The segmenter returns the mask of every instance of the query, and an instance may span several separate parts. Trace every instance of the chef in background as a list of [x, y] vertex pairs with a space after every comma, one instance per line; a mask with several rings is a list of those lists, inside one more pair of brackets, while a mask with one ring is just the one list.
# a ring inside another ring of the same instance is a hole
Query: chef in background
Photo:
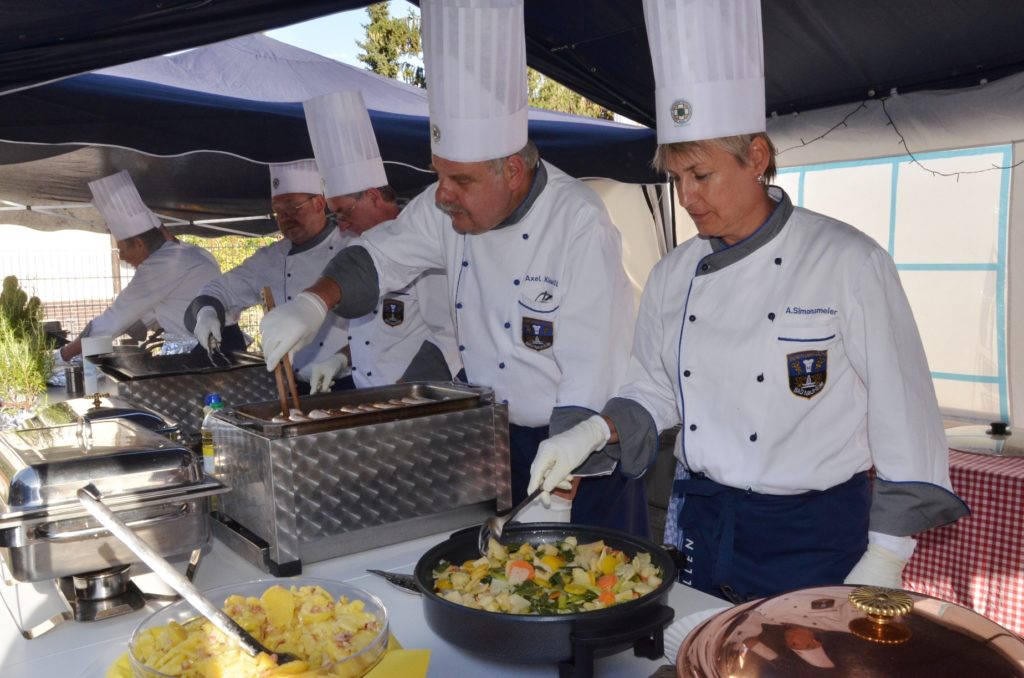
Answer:
[[[462, 368], [455, 340], [447, 280], [444, 269], [435, 268], [425, 271], [404, 287], [383, 292], [371, 312], [348, 322], [348, 344], [350, 356], [339, 353], [336, 358], [343, 366], [351, 358], [352, 377], [357, 388], [393, 384], [399, 381], [450, 381]], [[316, 161], [324, 182], [328, 208], [335, 216], [338, 227], [355, 235], [363, 234], [383, 222], [396, 218], [399, 213], [395, 192], [389, 185], [369, 116], [359, 91], [344, 91], [325, 95], [304, 102], [304, 110]]]
[[165, 341], [178, 341], [191, 335], [182, 322], [185, 308], [203, 285], [219, 276], [220, 270], [213, 256], [199, 247], [166, 240], [157, 217], [144, 203], [128, 172], [124, 170], [89, 183], [93, 205], [105, 219], [107, 227], [116, 241], [120, 259], [136, 269], [133, 277], [107, 309], [92, 320], [75, 340], [56, 350], [54, 356], [58, 365], [82, 353], [81, 338], [91, 336], [119, 336], [143, 323], [148, 330], [163, 328]]
[[[205, 285], [189, 304], [184, 316], [184, 323], [204, 348], [209, 348], [211, 336], [220, 343], [225, 316], [262, 303], [262, 289], [269, 286], [276, 304], [284, 304], [315, 281], [322, 267], [345, 246], [350, 238], [329, 224], [320, 176], [315, 162], [310, 159], [295, 162], [271, 165], [269, 172], [273, 215], [283, 236], [281, 240], [258, 250], [235, 268]], [[336, 357], [347, 344], [347, 321], [333, 314], [313, 329], [310, 344], [294, 356], [293, 367], [299, 378], [314, 393], [352, 386], [350, 378], [334, 380], [346, 366]]]
[[699, 234], [670, 253], [653, 269], [643, 294], [627, 381], [599, 415], [540, 445], [530, 484], [551, 489], [590, 455], [618, 460], [628, 473], [647, 467], [657, 454], [657, 432], [682, 423], [675, 451], [682, 473], [673, 486], [687, 564], [680, 572], [681, 581], [734, 602], [802, 587], [846, 583], [900, 587], [903, 566], [915, 548], [915, 533], [953, 521], [967, 512], [951, 490], [945, 437], [924, 349], [892, 259], [873, 240], [848, 224], [794, 206], [785, 191], [769, 184], [775, 173], [774, 149], [765, 132], [760, 0], [733, 0], [728, 13], [699, 0], [643, 0], [654, 64], [659, 146], [654, 164], [668, 173]]
[[[261, 324], [268, 365], [306, 343], [329, 309], [349, 318], [363, 316], [376, 305], [380, 290], [403, 288], [427, 270], [442, 268], [447, 272], [449, 298], [454, 309], [456, 337], [469, 382], [493, 388], [497, 400], [509, 407], [513, 502], [525, 497], [530, 463], [541, 440], [590, 416], [621, 383], [628, 357], [633, 314], [630, 286], [622, 265], [621, 239], [601, 200], [592, 190], [543, 160], [528, 138], [523, 0], [486, 0], [473, 3], [426, 1], [421, 4], [425, 63], [431, 84], [428, 90], [432, 160], [439, 180], [410, 202], [398, 217], [367, 232], [333, 260], [313, 287], [266, 316]], [[649, 532], [643, 481], [615, 474], [583, 479], [571, 507], [573, 522], [616, 527], [642, 534]], [[569, 502], [556, 498], [556, 511], [533, 510], [532, 520], [569, 518]], [[608, 473], [614, 464], [596, 470]]]

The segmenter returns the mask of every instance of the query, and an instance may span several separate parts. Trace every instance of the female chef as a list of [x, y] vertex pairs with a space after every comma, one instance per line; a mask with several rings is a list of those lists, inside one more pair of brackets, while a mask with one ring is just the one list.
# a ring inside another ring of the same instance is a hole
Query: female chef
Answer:
[[[794, 206], [786, 192], [769, 184], [775, 173], [774, 148], [765, 131], [759, 0], [743, 0], [726, 19], [700, 3], [644, 0], [655, 68], [659, 147], [653, 164], [667, 173], [699, 234], [670, 253], [652, 270], [641, 303], [626, 383], [600, 414], [543, 443], [532, 467], [530, 488], [552, 489], [596, 449], [618, 461], [627, 475], [641, 471], [655, 459], [657, 431], [682, 423], [674, 454], [689, 476], [674, 483], [686, 559], [679, 580], [702, 590], [737, 601], [797, 588], [844, 582], [900, 587], [902, 568], [915, 546], [911, 535], [965, 515], [965, 506], [950, 490], [946, 442], [924, 350], [892, 259], [874, 241], [848, 224]], [[715, 61], [701, 58], [702, 39], [724, 46]], [[701, 40], [672, 41], [686, 27]]]

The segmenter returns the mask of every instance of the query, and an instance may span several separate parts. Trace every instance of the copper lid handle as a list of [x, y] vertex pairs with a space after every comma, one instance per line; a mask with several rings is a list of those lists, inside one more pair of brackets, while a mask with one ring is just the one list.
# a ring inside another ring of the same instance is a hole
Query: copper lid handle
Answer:
[[850, 602], [857, 610], [867, 614], [867, 619], [862, 618], [851, 621], [849, 627], [854, 634], [864, 639], [885, 644], [895, 644], [906, 642], [911, 634], [909, 628], [893, 622], [894, 617], [904, 616], [912, 612], [914, 605], [913, 598], [903, 590], [872, 586], [861, 586], [851, 591], [848, 596]]

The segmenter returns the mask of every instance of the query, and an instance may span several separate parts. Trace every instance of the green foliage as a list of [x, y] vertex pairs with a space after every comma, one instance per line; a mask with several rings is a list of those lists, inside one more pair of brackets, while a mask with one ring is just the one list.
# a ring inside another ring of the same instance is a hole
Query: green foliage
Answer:
[[9, 276], [4, 279], [0, 300], [0, 407], [16, 407], [27, 408], [33, 406], [36, 396], [46, 391], [46, 382], [51, 373], [53, 365], [50, 343], [43, 329], [41, 304], [38, 298], [29, 296], [21, 289], [15, 276]]
[[[364, 51], [356, 57], [374, 73], [426, 88], [423, 68], [412, 61], [421, 62], [420, 17], [411, 11], [404, 17], [392, 17], [389, 13], [388, 3], [382, 2], [366, 7], [370, 22], [363, 26], [366, 32], [366, 40], [356, 44]], [[612, 119], [612, 112], [592, 102], [564, 86], [532, 69], [527, 69], [528, 98], [529, 106], [594, 118]]]
[[410, 10], [405, 17], [391, 17], [387, 1], [367, 6], [369, 23], [362, 25], [366, 33], [366, 41], [357, 41], [357, 45], [364, 51], [356, 57], [370, 70], [381, 75], [420, 87], [426, 87], [423, 68], [409, 58], [421, 60], [421, 42], [419, 26], [419, 16]]

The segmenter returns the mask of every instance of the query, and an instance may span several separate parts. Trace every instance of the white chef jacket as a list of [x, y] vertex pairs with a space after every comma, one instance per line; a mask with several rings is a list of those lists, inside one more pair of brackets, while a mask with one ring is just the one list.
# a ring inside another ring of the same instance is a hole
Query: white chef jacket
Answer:
[[400, 379], [420, 349], [423, 341], [429, 341], [441, 349], [453, 377], [461, 370], [462, 366], [455, 338], [446, 277], [443, 270], [426, 271], [404, 288], [384, 293], [373, 312], [362, 317], [349, 320], [348, 337], [352, 360], [352, 376], [357, 388], [394, 384]]
[[[261, 295], [264, 286], [270, 287], [276, 305], [282, 305], [313, 284], [328, 261], [349, 243], [350, 237], [328, 223], [326, 236], [314, 246], [295, 254], [288, 254], [294, 245], [286, 238], [259, 249], [238, 266], [203, 287], [199, 294], [212, 296], [220, 300], [227, 312], [238, 311], [263, 302]], [[347, 342], [347, 320], [329, 312], [315, 338], [306, 346], [294, 354], [293, 368], [307, 382], [310, 377], [310, 366], [339, 351]]]
[[475, 235], [457, 234], [448, 216], [435, 207], [436, 183], [415, 198], [394, 221], [381, 224], [352, 242], [367, 249], [377, 269], [380, 289], [400, 289], [429, 267], [445, 269], [455, 320], [455, 334], [469, 381], [492, 388], [498, 401], [508, 404], [511, 423], [532, 427], [548, 425], [553, 407], [576, 406], [598, 411], [624, 377], [634, 318], [630, 286], [623, 268], [620, 236], [597, 193], [546, 162], [547, 183], [525, 216], [516, 223]]
[[[683, 422], [675, 454], [690, 471], [703, 473], [719, 483], [762, 493], [786, 495], [831, 488], [874, 465], [881, 480], [929, 482], [949, 490], [948, 451], [929, 369], [912, 313], [890, 256], [869, 237], [842, 222], [796, 207], [781, 231], [759, 248], [723, 268], [700, 275], [703, 259], [713, 251], [710, 242], [697, 236], [683, 244], [655, 265], [643, 294], [626, 385], [618, 393], [643, 405], [660, 431]], [[772, 188], [773, 199], [781, 199], [781, 190]]]
[[91, 321], [89, 336], [119, 336], [137, 321], [143, 320], [147, 326], [160, 325], [166, 335], [191, 336], [182, 322], [186, 308], [204, 285], [220, 275], [219, 267], [211, 255], [201, 248], [184, 243], [164, 242], [159, 248], [151, 253], [136, 269], [133, 277], [104, 312]]

